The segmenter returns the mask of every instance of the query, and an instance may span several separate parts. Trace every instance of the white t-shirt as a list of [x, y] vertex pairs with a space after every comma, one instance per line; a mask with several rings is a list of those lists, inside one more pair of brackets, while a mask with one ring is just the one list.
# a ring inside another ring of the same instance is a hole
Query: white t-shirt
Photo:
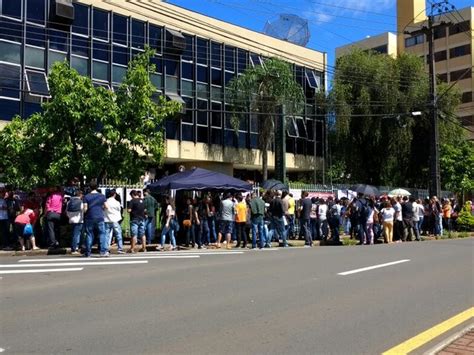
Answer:
[[395, 213], [395, 210], [391, 207], [387, 208], [384, 208], [381, 210], [382, 216], [384, 222], [393, 222]]
[[319, 205], [319, 211], [318, 209], [319, 215], [319, 219], [320, 221], [324, 221], [327, 220], [327, 216], [328, 206], [326, 204], [323, 204]]
[[368, 217], [367, 221], [368, 225], [370, 222], [370, 224], [374, 223], [374, 217], [375, 213], [379, 213], [379, 211], [377, 209], [373, 208], [370, 209], [371, 211]]
[[172, 219], [175, 215], [175, 211], [172, 207], [171, 205], [168, 205], [166, 209], [166, 216], [168, 217], [172, 217]]
[[104, 210], [104, 221], [107, 223], [119, 222], [122, 218], [121, 211], [121, 206], [120, 202], [115, 199], [115, 197], [111, 197], [107, 199], [106, 203], [108, 208]]
[[396, 214], [396, 219], [398, 221], [403, 221], [402, 217], [402, 213], [401, 204], [397, 202], [393, 207], [395, 211], [395, 212], [399, 212], [397, 213]]

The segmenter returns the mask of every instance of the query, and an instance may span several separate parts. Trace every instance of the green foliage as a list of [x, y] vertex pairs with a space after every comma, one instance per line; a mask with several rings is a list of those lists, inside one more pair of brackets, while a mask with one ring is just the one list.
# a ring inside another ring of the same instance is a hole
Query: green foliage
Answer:
[[152, 98], [157, 89], [151, 83], [148, 70], [154, 70], [148, 63], [154, 51], [148, 50], [130, 62], [127, 74], [117, 94], [101, 87], [95, 88], [89, 78], [81, 76], [65, 62], [54, 64], [48, 79], [52, 98], [42, 106], [43, 112], [35, 114], [25, 120], [17, 118], [0, 133], [0, 152], [9, 151], [8, 158], [0, 162], [0, 167], [6, 174], [4, 181], [27, 188], [39, 184], [60, 184], [73, 177], [77, 176], [137, 179], [141, 175], [146, 163], [161, 163], [163, 156], [163, 120], [179, 111], [180, 107], [178, 103], [165, 101], [161, 96], [156, 104]]
[[274, 138], [275, 130], [275, 119], [279, 113], [279, 106], [284, 104], [287, 115], [291, 115], [296, 114], [302, 110], [304, 106], [304, 94], [301, 86], [296, 83], [293, 73], [289, 64], [277, 58], [271, 58], [265, 61], [265, 66], [256, 66], [253, 68], [249, 68], [241, 75], [234, 78], [230, 83], [227, 91], [229, 95], [226, 99], [231, 103], [234, 112], [232, 122], [235, 129], [237, 129], [242, 121], [246, 119], [247, 115], [241, 113], [248, 112], [254, 113], [258, 116], [259, 142], [259, 146], [262, 152], [262, 167], [264, 180], [267, 180], [268, 168], [268, 157], [267, 152]]
[[458, 138], [458, 141], [452, 144], [441, 144], [441, 152], [440, 165], [442, 173], [441, 177], [444, 187], [452, 191], [461, 193], [474, 190], [474, 142]]
[[[334, 154], [333, 161], [342, 160], [346, 166], [346, 172], [350, 174], [354, 180], [380, 185], [426, 186], [428, 175], [429, 135], [428, 105], [429, 99], [429, 84], [423, 61], [415, 55], [404, 54], [395, 59], [390, 56], [359, 50], [355, 50], [349, 54], [338, 59], [332, 90], [329, 96], [329, 107], [336, 116], [335, 130], [331, 150]], [[451, 115], [459, 101], [459, 93], [453, 88], [445, 93], [439, 103], [440, 109]], [[447, 120], [441, 120], [440, 125], [440, 136], [443, 143], [450, 142], [456, 134], [459, 138], [459, 127]], [[422, 116], [413, 117], [409, 113], [421, 110]], [[440, 86], [439, 92], [444, 94], [446, 87]]]
[[469, 231], [474, 231], [474, 217], [471, 212], [471, 207], [467, 202], [459, 213], [456, 222], [457, 225], [460, 230]]

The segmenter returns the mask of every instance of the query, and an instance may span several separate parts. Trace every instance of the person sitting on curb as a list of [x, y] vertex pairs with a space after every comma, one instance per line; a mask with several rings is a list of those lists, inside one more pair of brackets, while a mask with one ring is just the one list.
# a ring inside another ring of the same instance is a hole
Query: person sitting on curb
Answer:
[[14, 222], [15, 232], [21, 247], [22, 252], [26, 250], [25, 246], [25, 242], [30, 241], [32, 250], [37, 250], [39, 249], [36, 245], [32, 226], [35, 224], [37, 217], [33, 210], [22, 207], [22, 212], [16, 217]]

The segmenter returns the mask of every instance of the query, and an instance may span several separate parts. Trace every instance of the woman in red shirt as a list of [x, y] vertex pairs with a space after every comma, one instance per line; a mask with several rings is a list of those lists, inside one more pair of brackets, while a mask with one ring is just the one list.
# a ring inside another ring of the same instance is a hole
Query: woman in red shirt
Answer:
[[33, 232], [33, 225], [35, 224], [37, 217], [35, 213], [32, 209], [28, 209], [23, 206], [22, 208], [22, 212], [16, 217], [15, 222], [14, 229], [20, 243], [22, 251], [25, 251], [25, 241], [31, 241], [31, 250], [36, 250], [40, 249], [36, 246], [35, 239]]

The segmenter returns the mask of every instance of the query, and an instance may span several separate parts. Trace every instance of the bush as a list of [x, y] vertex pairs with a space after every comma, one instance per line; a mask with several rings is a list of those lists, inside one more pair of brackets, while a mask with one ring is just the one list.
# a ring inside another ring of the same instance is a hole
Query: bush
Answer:
[[471, 208], [470, 206], [467, 202], [459, 213], [456, 222], [459, 229], [459, 230], [466, 231], [474, 231], [474, 217], [471, 213]]

